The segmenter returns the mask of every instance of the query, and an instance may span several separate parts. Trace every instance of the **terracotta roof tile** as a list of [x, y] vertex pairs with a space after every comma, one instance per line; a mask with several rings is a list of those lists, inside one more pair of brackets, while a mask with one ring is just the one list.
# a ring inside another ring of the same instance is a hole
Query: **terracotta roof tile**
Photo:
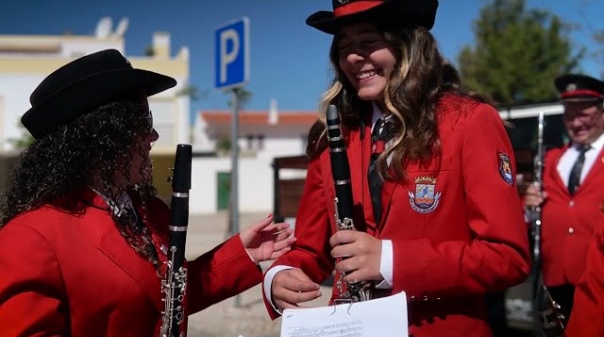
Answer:
[[[316, 111], [283, 111], [278, 113], [278, 124], [299, 124], [308, 125], [314, 123], [318, 117]], [[239, 115], [239, 123], [244, 124], [269, 125], [269, 115], [268, 111], [249, 111], [241, 111]], [[216, 124], [231, 123], [231, 111], [223, 110], [209, 110], [200, 112], [202, 118], [209, 124]]]

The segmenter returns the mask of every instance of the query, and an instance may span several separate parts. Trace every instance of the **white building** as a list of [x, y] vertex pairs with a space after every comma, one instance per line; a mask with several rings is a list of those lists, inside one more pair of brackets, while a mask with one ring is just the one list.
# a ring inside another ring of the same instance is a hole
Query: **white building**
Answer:
[[[273, 160], [277, 157], [299, 156], [305, 153], [307, 134], [311, 126], [317, 119], [317, 111], [278, 111], [275, 101], [271, 101], [269, 111], [240, 111], [238, 121], [239, 138], [238, 145], [240, 154], [238, 164], [238, 203], [240, 212], [264, 212], [273, 210], [274, 186]], [[232, 111], [201, 111], [197, 114], [194, 129], [194, 152], [198, 154], [193, 161], [193, 175], [190, 210], [191, 213], [210, 213], [227, 209], [230, 187], [230, 174], [232, 162], [231, 154], [217, 151], [217, 144], [223, 141], [230, 142], [232, 130]], [[295, 170], [285, 170], [279, 174], [284, 178], [305, 177], [305, 171]]]
[[[15, 150], [13, 141], [26, 136], [26, 131], [20, 124], [20, 116], [30, 108], [29, 95], [46, 76], [61, 66], [77, 58], [100, 50], [114, 48], [124, 53], [125, 40], [124, 36], [129, 21], [123, 18], [113, 30], [111, 18], [105, 17], [98, 22], [95, 35], [40, 35], [36, 36], [18, 35], [0, 35], [0, 153]], [[188, 119], [190, 97], [177, 94], [189, 84], [189, 53], [187, 47], [182, 47], [175, 57], [170, 57], [170, 36], [166, 33], [158, 32], [153, 35], [152, 46], [152, 57], [127, 57], [135, 68], [147, 69], [174, 77], [178, 83], [176, 87], [154, 96], [150, 98], [149, 103], [155, 119], [155, 126], [162, 135], [153, 151], [157, 153], [165, 153], [174, 152], [175, 145], [180, 142], [190, 142]]]

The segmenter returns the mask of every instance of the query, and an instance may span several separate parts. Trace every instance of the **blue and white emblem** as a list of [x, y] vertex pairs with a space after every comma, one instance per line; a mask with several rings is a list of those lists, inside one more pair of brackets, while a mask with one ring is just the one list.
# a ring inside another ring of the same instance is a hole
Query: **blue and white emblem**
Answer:
[[410, 205], [415, 212], [424, 213], [429, 213], [435, 210], [439, 203], [441, 192], [437, 192], [435, 190], [437, 179], [432, 177], [417, 177], [415, 180], [415, 193], [410, 191], [408, 192]]
[[509, 156], [505, 153], [499, 151], [498, 156], [499, 160], [498, 167], [499, 172], [501, 176], [506, 183], [511, 186], [514, 184], [514, 178], [512, 174], [511, 163]]

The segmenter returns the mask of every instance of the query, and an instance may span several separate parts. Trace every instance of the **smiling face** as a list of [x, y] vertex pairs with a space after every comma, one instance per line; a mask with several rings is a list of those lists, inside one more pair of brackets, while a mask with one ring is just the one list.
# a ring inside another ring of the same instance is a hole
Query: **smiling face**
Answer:
[[585, 145], [593, 142], [604, 133], [604, 108], [600, 105], [594, 105], [593, 102], [569, 102], [564, 104], [564, 123], [569, 137], [572, 142], [578, 145]]
[[380, 106], [384, 96], [384, 91], [396, 64], [395, 54], [392, 49], [391, 45], [387, 42], [382, 33], [373, 26], [367, 23], [356, 23], [342, 27], [337, 34], [337, 39], [338, 63], [341, 70], [352, 85], [357, 91], [358, 96], [363, 100], [368, 100], [376, 101]]

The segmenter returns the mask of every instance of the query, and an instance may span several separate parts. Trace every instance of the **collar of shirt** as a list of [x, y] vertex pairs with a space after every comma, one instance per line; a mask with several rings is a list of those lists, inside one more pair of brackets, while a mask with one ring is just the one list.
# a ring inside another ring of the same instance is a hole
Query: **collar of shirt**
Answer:
[[376, 123], [379, 118], [383, 118], [384, 122], [389, 121], [392, 117], [392, 115], [387, 115], [389, 116], [384, 117], [384, 114], [374, 101], [373, 103], [372, 101], [372, 133], [373, 131], [374, 126], [375, 128]]
[[102, 193], [93, 188], [89, 186], [92, 190], [96, 193], [106, 202], [113, 214], [117, 217], [121, 216], [122, 212], [127, 208], [133, 208], [132, 201], [128, 194], [124, 192], [119, 198], [117, 203], [110, 199]]
[[[604, 146], [604, 133], [598, 137], [593, 143], [589, 144], [590, 148], [587, 152], [591, 152], [600, 153], [600, 152]], [[575, 150], [579, 151], [581, 147], [576, 144], [573, 144], [572, 146]]]

